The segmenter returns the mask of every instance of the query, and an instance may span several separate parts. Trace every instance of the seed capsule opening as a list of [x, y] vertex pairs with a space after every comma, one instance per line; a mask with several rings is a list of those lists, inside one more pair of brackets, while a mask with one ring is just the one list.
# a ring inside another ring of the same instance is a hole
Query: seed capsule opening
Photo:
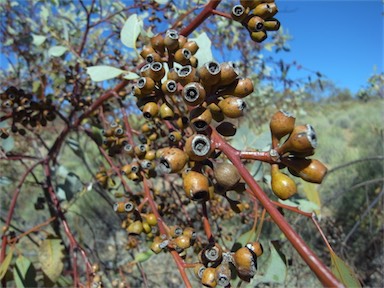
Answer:
[[176, 92], [177, 88], [177, 83], [173, 80], [171, 80], [167, 82], [166, 87], [167, 91], [171, 93], [172, 93]]
[[219, 74], [221, 70], [220, 64], [218, 62], [214, 61], [209, 61], [211, 62], [206, 63], [205, 66], [210, 73], [210, 74], [215, 75]]
[[126, 212], [132, 212], [134, 209], [134, 204], [131, 202], [127, 202], [126, 204], [125, 202], [124, 209]]
[[315, 131], [312, 125], [308, 124], [306, 125], [307, 129], [307, 138], [308, 140], [311, 144], [312, 148], [316, 148], [317, 146], [317, 136]]
[[232, 9], [232, 14], [238, 17], [242, 16], [245, 12], [245, 10], [244, 6], [240, 5], [235, 5]]
[[198, 156], [203, 156], [207, 155], [210, 151], [211, 148], [210, 139], [203, 135], [197, 135], [192, 141], [192, 151]]
[[167, 36], [172, 39], [177, 40], [179, 37], [179, 35], [177, 31], [172, 29], [168, 30], [167, 29], [166, 36]]
[[192, 67], [191, 65], [187, 65], [185, 66], [184, 66], [177, 71], [179, 77], [185, 77], [189, 75], [192, 71]]
[[154, 62], [150, 64], [150, 69], [155, 72], [156, 72], [160, 71], [163, 67], [162, 63], [158, 62]]

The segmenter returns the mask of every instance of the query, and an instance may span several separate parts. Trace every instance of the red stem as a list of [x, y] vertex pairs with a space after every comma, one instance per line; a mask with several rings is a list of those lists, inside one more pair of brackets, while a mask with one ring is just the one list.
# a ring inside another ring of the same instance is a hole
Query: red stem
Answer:
[[211, 139], [215, 143], [217, 148], [222, 151], [237, 168], [242, 177], [247, 184], [254, 195], [260, 202], [280, 229], [285, 235], [302, 258], [316, 275], [322, 284], [327, 287], [343, 287], [343, 286], [332, 273], [308, 246], [305, 242], [293, 229], [277, 209], [272, 202], [260, 187], [242, 163], [240, 156], [240, 152], [227, 143], [215, 130], [213, 130]]

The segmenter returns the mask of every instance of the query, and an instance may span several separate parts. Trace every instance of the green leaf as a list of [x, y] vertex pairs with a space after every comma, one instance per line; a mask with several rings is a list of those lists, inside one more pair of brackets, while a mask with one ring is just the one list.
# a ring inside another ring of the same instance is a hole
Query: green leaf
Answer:
[[299, 205], [298, 208], [302, 211], [304, 212], [311, 213], [317, 210], [319, 210], [319, 206], [316, 204], [312, 202], [305, 199], [300, 199], [296, 201], [300, 204]]
[[194, 55], [198, 60], [198, 65], [199, 67], [205, 64], [205, 63], [213, 60], [213, 57], [211, 47], [211, 41], [205, 32], [201, 34], [196, 38], [193, 38], [189, 40], [194, 41], [198, 44], [199, 48], [195, 55]]
[[141, 32], [141, 30], [143, 26], [143, 21], [136, 15], [138, 14], [132, 14], [126, 21], [124, 24], [120, 34], [120, 38], [122, 43], [127, 47], [136, 49], [136, 43], [137, 39]]
[[236, 240], [232, 247], [231, 251], [235, 251], [242, 247], [244, 247], [247, 243], [255, 240], [256, 236], [256, 231], [251, 229], [251, 230], [248, 231], [239, 236]]
[[347, 287], [361, 287], [360, 283], [350, 267], [340, 258], [332, 251], [330, 251], [331, 261], [331, 270], [336, 277], [337, 278]]
[[132, 72], [127, 72], [129, 73], [124, 74], [123, 78], [127, 80], [131, 80], [140, 78], [141, 77], [137, 74]]
[[3, 262], [1, 263], [0, 268], [0, 279], [3, 279], [7, 271], [13, 257], [13, 253], [15, 249], [15, 247], [13, 246], [11, 246]]
[[257, 285], [257, 283], [271, 283], [284, 284], [287, 274], [287, 268], [284, 260], [282, 256], [276, 249], [272, 242], [270, 245], [270, 254], [266, 264], [265, 272], [261, 275], [256, 275], [252, 283], [253, 285]]
[[37, 287], [37, 284], [35, 279], [36, 275], [36, 272], [30, 260], [25, 257], [21, 255], [17, 259], [15, 265], [13, 269], [13, 276], [15, 281], [16, 287], [20, 288], [23, 287]]
[[5, 139], [1, 139], [1, 143], [0, 145], [6, 153], [11, 151], [14, 147], [15, 141], [14, 143], [14, 138], [10, 136], [9, 137]]
[[156, 0], [154, 1], [161, 5], [164, 4], [166, 4], [170, 1], [168, 0]]
[[35, 46], [39, 46], [41, 45], [45, 42], [46, 38], [45, 36], [40, 35], [32, 34], [33, 39], [32, 44], [37, 45]]
[[100, 65], [98, 66], [91, 66], [87, 68], [87, 72], [90, 76], [92, 80], [93, 81], [97, 82], [115, 78], [125, 72], [126, 71], [110, 66], [104, 65]]
[[65, 200], [70, 201], [75, 195], [83, 190], [83, 185], [79, 178], [75, 173], [71, 172], [69, 172], [66, 177], [64, 184], [62, 184], [58, 185], [57, 189], [62, 189], [65, 195]]
[[135, 259], [134, 257], [134, 262], [138, 263], [147, 261], [150, 258], [155, 254], [152, 250], [149, 249], [149, 250], [136, 254]]
[[53, 237], [54, 236], [50, 236], [44, 240], [41, 244], [39, 248], [38, 258], [41, 265], [41, 268], [45, 274], [51, 282], [55, 283], [61, 274], [63, 270], [64, 266], [63, 261], [62, 262], [64, 256], [63, 253], [64, 246], [63, 245], [61, 239]]
[[319, 193], [317, 187], [320, 185], [316, 184], [307, 182], [303, 180], [301, 182], [303, 189], [304, 192], [308, 200], [318, 206], [314, 211], [319, 218], [321, 215], [321, 202]]
[[59, 57], [61, 56], [68, 50], [67, 47], [63, 46], [55, 46], [51, 47], [48, 51], [48, 55], [52, 57]]

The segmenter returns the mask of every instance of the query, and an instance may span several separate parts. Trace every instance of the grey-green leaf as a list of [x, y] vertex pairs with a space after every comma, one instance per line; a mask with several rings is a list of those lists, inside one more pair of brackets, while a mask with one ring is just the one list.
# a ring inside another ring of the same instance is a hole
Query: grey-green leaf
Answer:
[[15, 141], [14, 143], [14, 138], [10, 136], [8, 138], [4, 139], [2, 139], [0, 146], [2, 147], [5, 152], [10, 152], [14, 147]]
[[33, 39], [32, 43], [37, 46], [39, 46], [43, 44], [45, 42], [46, 38], [45, 36], [40, 35], [32, 34]]
[[15, 281], [16, 287], [20, 288], [25, 287], [36, 287], [37, 285], [35, 278], [36, 276], [36, 272], [30, 260], [25, 257], [21, 255], [17, 258], [15, 265], [13, 269], [13, 276]]
[[61, 56], [68, 50], [67, 47], [63, 46], [55, 46], [51, 47], [48, 51], [48, 55], [52, 57], [59, 57]]
[[142, 20], [138, 18], [137, 14], [132, 14], [126, 21], [124, 24], [120, 34], [120, 38], [123, 44], [128, 47], [136, 49], [136, 42], [139, 35], [143, 26], [143, 22]]
[[205, 63], [213, 60], [213, 57], [211, 47], [211, 41], [205, 32], [201, 34], [196, 38], [189, 39], [194, 41], [198, 44], [199, 48], [195, 55], [196, 58], [198, 59], [199, 67], [205, 64]]
[[110, 66], [104, 65], [100, 65], [98, 66], [91, 66], [87, 68], [87, 72], [90, 76], [92, 80], [93, 81], [97, 82], [112, 79], [119, 76], [120, 75], [126, 71]]

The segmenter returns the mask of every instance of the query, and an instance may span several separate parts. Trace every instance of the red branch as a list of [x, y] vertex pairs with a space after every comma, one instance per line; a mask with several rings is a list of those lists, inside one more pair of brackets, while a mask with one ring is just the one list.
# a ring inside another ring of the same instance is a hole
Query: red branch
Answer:
[[242, 177], [249, 187], [255, 196], [263, 206], [277, 225], [300, 255], [324, 286], [329, 287], [344, 287], [336, 278], [329, 269], [314, 253], [305, 242], [293, 229], [277, 209], [272, 202], [251, 175], [243, 164], [240, 157], [240, 152], [227, 143], [214, 129], [212, 135], [212, 140], [216, 145], [217, 148], [222, 151], [237, 168]]

